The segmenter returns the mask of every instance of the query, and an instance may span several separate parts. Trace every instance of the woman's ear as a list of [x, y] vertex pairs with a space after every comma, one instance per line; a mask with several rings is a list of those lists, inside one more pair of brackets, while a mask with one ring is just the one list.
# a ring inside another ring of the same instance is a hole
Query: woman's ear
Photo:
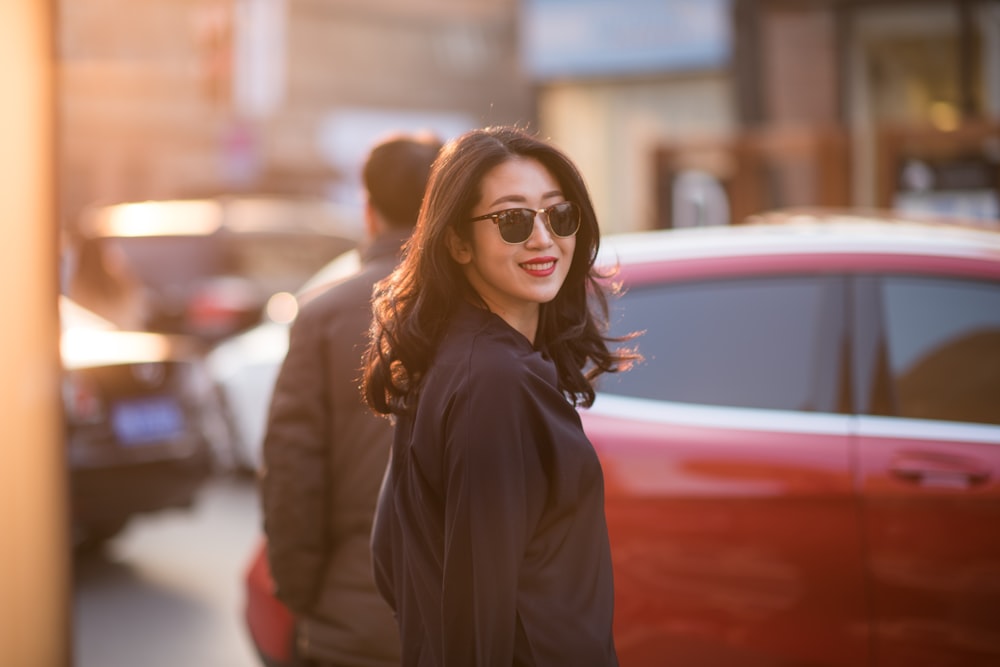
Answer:
[[450, 254], [454, 261], [462, 266], [472, 261], [472, 250], [470, 244], [459, 236], [453, 227], [448, 227], [445, 232], [446, 236], [445, 240]]

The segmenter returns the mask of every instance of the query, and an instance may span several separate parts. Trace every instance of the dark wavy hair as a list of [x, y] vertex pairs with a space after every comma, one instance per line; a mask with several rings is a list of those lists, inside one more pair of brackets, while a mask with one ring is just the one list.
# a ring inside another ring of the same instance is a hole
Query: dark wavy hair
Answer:
[[415, 230], [407, 244], [403, 261], [391, 275], [375, 286], [370, 340], [363, 359], [363, 394], [371, 409], [382, 414], [405, 412], [415, 405], [419, 390], [452, 313], [463, 300], [480, 300], [449, 253], [446, 240], [449, 227], [467, 241], [471, 236], [470, 226], [463, 224], [481, 197], [481, 184], [486, 173], [498, 165], [518, 157], [536, 159], [555, 177], [566, 199], [578, 203], [582, 214], [572, 263], [564, 283], [553, 301], [541, 305], [535, 345], [552, 359], [557, 369], [559, 389], [576, 405], [591, 406], [595, 396], [593, 381], [602, 373], [624, 370], [639, 356], [626, 349], [610, 351], [607, 343], [617, 340], [606, 337], [608, 310], [606, 292], [610, 285], [594, 268], [600, 237], [598, 223], [585, 183], [573, 163], [559, 149], [517, 127], [500, 126], [470, 131], [446, 144], [434, 163]]

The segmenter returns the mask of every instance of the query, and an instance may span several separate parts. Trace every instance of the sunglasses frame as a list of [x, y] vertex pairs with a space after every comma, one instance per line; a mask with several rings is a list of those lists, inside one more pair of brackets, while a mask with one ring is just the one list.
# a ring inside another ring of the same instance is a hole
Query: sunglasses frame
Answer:
[[[581, 212], [579, 206], [574, 202], [566, 200], [540, 209], [532, 209], [525, 207], [514, 207], [471, 218], [467, 222], [490, 219], [496, 226], [502, 240], [509, 245], [518, 245], [524, 243], [530, 238], [534, 228], [534, 220], [541, 212], [544, 224], [552, 235], [559, 238], [571, 238], [578, 233], [581, 223]], [[532, 223], [527, 235], [524, 239], [517, 241], [510, 241], [505, 238], [499, 224], [499, 216], [514, 211], [527, 211], [532, 213]], [[576, 226], [571, 233], [564, 235], [555, 232], [550, 222], [549, 211], [564, 204], [570, 204], [570, 211], [576, 213]]]

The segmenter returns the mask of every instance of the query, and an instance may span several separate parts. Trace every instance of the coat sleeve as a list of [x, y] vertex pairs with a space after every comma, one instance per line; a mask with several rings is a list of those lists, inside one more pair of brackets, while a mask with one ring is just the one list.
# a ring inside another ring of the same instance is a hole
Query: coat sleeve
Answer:
[[274, 388], [263, 447], [264, 466], [261, 472], [261, 493], [264, 527], [268, 540], [268, 551], [272, 573], [277, 586], [277, 596], [293, 610], [302, 613], [310, 608], [320, 588], [330, 538], [327, 534], [326, 499], [328, 494], [326, 474], [326, 453], [328, 428], [326, 363], [322, 327], [315, 314], [305, 309], [291, 329], [289, 347]]
[[530, 386], [524, 382], [519, 369], [510, 365], [483, 369], [462, 394], [457, 396], [447, 416], [446, 447], [446, 497], [442, 619], [444, 664], [451, 666], [512, 665], [517, 623], [517, 595], [521, 565], [545, 492], [532, 417]]

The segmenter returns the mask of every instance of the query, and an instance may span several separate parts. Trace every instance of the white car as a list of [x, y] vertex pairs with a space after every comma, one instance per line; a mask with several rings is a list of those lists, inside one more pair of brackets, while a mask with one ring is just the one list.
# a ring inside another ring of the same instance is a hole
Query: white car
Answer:
[[332, 284], [356, 272], [360, 267], [360, 255], [355, 248], [340, 255], [318, 271], [295, 294], [281, 293], [272, 296], [265, 310], [265, 321], [241, 334], [229, 338], [213, 347], [206, 357], [207, 368], [218, 390], [229, 427], [234, 465], [239, 469], [256, 471], [262, 462], [262, 445], [273, 388], [288, 347], [289, 328], [300, 306], [323, 291]]

